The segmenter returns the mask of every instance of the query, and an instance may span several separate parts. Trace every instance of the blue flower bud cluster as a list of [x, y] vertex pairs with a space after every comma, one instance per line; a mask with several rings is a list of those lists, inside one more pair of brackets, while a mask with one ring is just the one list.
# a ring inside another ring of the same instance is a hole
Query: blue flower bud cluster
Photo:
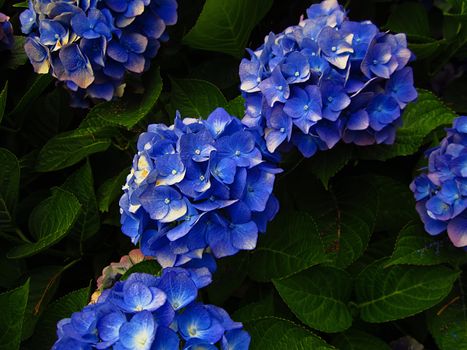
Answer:
[[166, 27], [177, 22], [177, 0], [30, 0], [28, 9], [21, 13], [20, 17], [23, 33], [29, 35], [25, 44], [25, 50], [36, 72], [42, 74], [51, 72], [54, 77], [63, 82], [72, 93], [74, 105], [84, 105], [86, 98], [109, 100], [122, 95], [124, 90], [126, 72], [141, 73], [149, 68], [151, 59], [155, 57], [162, 41], [167, 40]]
[[149, 125], [147, 132], [141, 134], [137, 143], [138, 154], [134, 157], [133, 166], [124, 187], [124, 193], [120, 200], [122, 231], [136, 243], [140, 243], [143, 254], [155, 257], [162, 266], [179, 266], [194, 258], [199, 258], [207, 248], [218, 258], [235, 254], [240, 250], [251, 250], [255, 248], [259, 232], [264, 232], [268, 221], [272, 220], [278, 210], [278, 201], [272, 193], [276, 174], [281, 171], [275, 165], [276, 159], [266, 150], [263, 138], [256, 132], [246, 127], [236, 118], [230, 115], [223, 108], [218, 108], [205, 120], [175, 117], [174, 125], [168, 127], [162, 124]]
[[1, 51], [10, 50], [12, 47], [14, 42], [13, 29], [13, 28], [9, 20], [9, 17], [4, 14], [0, 12], [0, 53]]
[[391, 34], [379, 31], [370, 21], [354, 22], [347, 19], [345, 11], [336, 0], [326, 0], [307, 9], [307, 19], [302, 19], [298, 25], [289, 27], [280, 34], [269, 33], [263, 45], [254, 51], [249, 50], [251, 58], [242, 60], [239, 70], [242, 91], [246, 101], [246, 110], [243, 122], [250, 127], [257, 127], [263, 134], [269, 151], [274, 152], [278, 147], [285, 148], [293, 144], [308, 158], [318, 150], [330, 149], [340, 140], [358, 145], [383, 144], [393, 144], [395, 137], [396, 129], [401, 123], [401, 113], [407, 104], [417, 98], [417, 93], [413, 85], [413, 70], [405, 65], [413, 58], [404, 34]]
[[410, 187], [417, 202], [416, 208], [425, 226], [426, 231], [432, 235], [437, 235], [447, 230], [449, 238], [456, 247], [467, 247], [467, 116], [461, 116], [454, 120], [452, 128], [447, 129], [447, 135], [441, 142], [439, 146], [427, 151], [428, 163], [427, 172], [420, 175], [411, 183]]
[[249, 348], [250, 337], [241, 324], [232, 320], [224, 309], [211, 305], [206, 305], [196, 301], [199, 286], [197, 278], [184, 269], [178, 268], [165, 268], [160, 277], [142, 273], [133, 273], [126, 280], [117, 282], [112, 288], [104, 291], [95, 304], [91, 304], [67, 318], [58, 322], [57, 327], [58, 338], [52, 350], [87, 349], [105, 349], [124, 350], [201, 349], [245, 350]]

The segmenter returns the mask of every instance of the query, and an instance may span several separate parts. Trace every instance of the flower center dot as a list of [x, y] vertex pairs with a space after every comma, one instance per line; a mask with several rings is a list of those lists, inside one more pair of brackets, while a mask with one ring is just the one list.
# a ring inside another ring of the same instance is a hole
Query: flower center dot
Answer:
[[173, 169], [171, 173], [173, 174], [171, 175], [176, 175], [177, 174], [177, 170]]
[[331, 49], [332, 52], [335, 52], [337, 49], [337, 47], [333, 46]]
[[295, 74], [295, 77], [297, 77], [299, 76], [299, 72], [297, 72], [299, 71], [295, 72], [294, 76]]
[[285, 132], [285, 128], [281, 127], [283, 128], [280, 128], [280, 132], [283, 133]]
[[304, 109], [306, 112], [309, 108], [309, 106], [307, 105], [306, 106], [305, 104]]
[[282, 91], [283, 89], [283, 87], [282, 86], [278, 86], [277, 89], [277, 90]]
[[195, 152], [196, 155], [200, 155], [201, 152], [200, 149], [196, 149]]
[[238, 150], [235, 151], [235, 156], [238, 156], [242, 153]]
[[333, 97], [330, 96], [327, 98], [328, 102], [332, 102], [333, 101]]
[[200, 181], [204, 181], [205, 179], [206, 178], [202, 175], [199, 177]]
[[164, 201], [165, 204], [169, 204], [171, 202], [169, 198], [165, 198]]
[[378, 60], [373, 60], [373, 65], [377, 65], [378, 64]]

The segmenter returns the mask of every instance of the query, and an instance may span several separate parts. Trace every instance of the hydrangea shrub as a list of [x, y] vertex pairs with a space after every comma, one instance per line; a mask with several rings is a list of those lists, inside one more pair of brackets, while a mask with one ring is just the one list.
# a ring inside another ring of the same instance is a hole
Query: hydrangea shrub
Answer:
[[343, 7], [335, 0], [326, 0], [318, 4], [311, 5], [307, 10], [307, 18], [302, 18], [298, 25], [289, 27], [279, 34], [270, 33], [259, 48], [249, 51], [251, 59], [242, 59], [239, 70], [242, 91], [246, 101], [243, 122], [250, 127], [256, 127], [263, 134], [269, 151], [273, 152], [280, 146], [286, 150], [290, 144], [295, 145], [305, 157], [310, 157], [318, 150], [330, 149], [341, 140], [359, 145], [391, 144], [395, 141], [396, 130], [402, 123], [401, 114], [406, 105], [418, 96], [413, 84], [412, 68], [406, 66], [414, 56], [408, 48], [405, 34], [393, 34], [382, 32], [370, 21], [356, 22], [349, 20]]
[[[467, 343], [465, 175], [465, 116], [466, 25], [461, 2], [449, 1], [330, 1], [210, 0], [200, 1], [148, 0], [38, 0], [27, 2], [0, 1], [0, 11], [11, 18], [0, 16], [0, 46], [9, 42], [0, 54], [0, 181], [0, 349], [219, 349], [223, 350], [382, 349], [463, 349]], [[146, 70], [159, 43], [167, 39], [166, 27], [178, 21], [170, 31], [171, 42], [152, 63], [157, 69]], [[89, 112], [72, 107], [108, 99]], [[132, 93], [117, 101], [125, 83], [142, 99]], [[246, 47], [259, 47], [242, 60]], [[28, 61], [38, 70], [51, 74], [36, 75]], [[21, 25], [28, 36], [18, 36]]]

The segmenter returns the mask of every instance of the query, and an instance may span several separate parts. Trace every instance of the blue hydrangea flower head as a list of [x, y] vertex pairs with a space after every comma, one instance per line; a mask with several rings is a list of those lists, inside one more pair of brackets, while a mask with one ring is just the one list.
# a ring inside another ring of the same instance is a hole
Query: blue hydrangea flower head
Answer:
[[71, 317], [59, 321], [57, 325], [57, 339], [52, 350], [85, 349], [148, 350], [160, 349], [223, 349], [248, 350], [250, 337], [241, 324], [232, 320], [225, 310], [212, 305], [206, 305], [197, 301], [198, 287], [188, 271], [182, 268], [165, 268], [159, 277], [143, 273], [133, 273], [125, 281], [119, 281], [111, 288], [105, 291], [96, 302], [88, 305], [78, 312], [73, 313]]
[[[166, 27], [175, 24], [177, 19], [177, 0], [53, 0], [30, 0], [28, 9], [20, 14], [21, 28], [23, 33], [28, 35], [24, 48], [36, 72], [40, 74], [50, 73], [61, 82], [72, 93], [72, 103], [77, 106], [86, 106], [89, 99], [108, 100], [121, 96], [125, 86], [125, 76], [130, 73], [139, 74], [149, 69], [151, 59], [156, 56], [161, 41], [167, 38]], [[0, 43], [3, 36], [0, 30]]]
[[263, 139], [256, 131], [245, 126], [236, 118], [228, 114], [224, 109], [218, 108], [205, 120], [176, 117], [174, 124], [170, 127], [160, 124], [149, 125], [147, 131], [141, 134], [138, 141], [138, 154], [134, 157], [133, 166], [124, 187], [124, 193], [120, 201], [122, 230], [136, 245], [139, 241], [143, 254], [155, 257], [162, 266], [179, 266], [200, 257], [208, 248], [216, 258], [235, 254], [240, 250], [250, 250], [255, 248], [259, 232], [265, 232], [267, 222], [273, 218], [278, 210], [278, 201], [272, 193], [275, 177], [280, 170], [275, 166], [277, 159], [266, 151]]
[[461, 116], [454, 120], [452, 128], [447, 129], [447, 135], [441, 142], [439, 146], [427, 151], [428, 165], [426, 171], [419, 176], [411, 183], [410, 187], [417, 202], [416, 208], [425, 226], [426, 231], [431, 235], [437, 235], [447, 231], [449, 238], [456, 247], [467, 247], [467, 116]]
[[9, 20], [9, 17], [4, 14], [0, 12], [0, 51], [10, 50], [12, 47], [14, 42], [13, 29], [12, 25]]
[[414, 57], [408, 48], [405, 35], [380, 32], [376, 26], [369, 21], [355, 22], [348, 19], [345, 11], [336, 0], [327, 0], [311, 5], [307, 12], [307, 18], [277, 34], [270, 33], [265, 39], [264, 44], [255, 50], [247, 49], [251, 58], [242, 60], [239, 70], [241, 83], [240, 88], [245, 98], [245, 114], [242, 123], [258, 130], [263, 136], [269, 151], [274, 152], [278, 149], [288, 150], [291, 144], [296, 146], [304, 156], [310, 157], [318, 150], [331, 149], [339, 140], [359, 145], [390, 144], [394, 142], [396, 130], [401, 124], [402, 111], [408, 103], [416, 99], [417, 93], [414, 87], [412, 69], [406, 65]]

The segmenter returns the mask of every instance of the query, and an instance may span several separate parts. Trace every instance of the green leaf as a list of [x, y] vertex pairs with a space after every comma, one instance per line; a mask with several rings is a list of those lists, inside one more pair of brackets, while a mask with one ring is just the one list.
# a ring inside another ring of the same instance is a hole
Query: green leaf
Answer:
[[287, 278], [278, 280], [273, 280], [274, 285], [283, 299], [297, 317], [308, 326], [324, 332], [340, 332], [349, 328], [352, 323], [352, 316], [346, 304], [349, 302], [352, 286], [352, 281], [350, 275], [344, 271], [330, 267], [320, 266], [316, 266]]
[[8, 82], [6, 82], [4, 87], [0, 94], [0, 124], [3, 118], [6, 106], [8, 89]]
[[395, 6], [389, 17], [388, 21], [386, 25], [391, 31], [396, 32], [405, 33], [410, 36], [421, 37], [430, 37], [431, 33], [430, 32], [429, 22], [427, 12], [424, 6], [418, 3], [403, 3]]
[[14, 43], [12, 48], [9, 53], [2, 53], [1, 61], [5, 60], [5, 64], [0, 68], [0, 72], [4, 68], [14, 70], [28, 62], [28, 58], [24, 49], [24, 45], [26, 40], [27, 39], [23, 36], [14, 35]]
[[111, 144], [110, 137], [113, 133], [112, 129], [106, 128], [98, 128], [91, 127], [87, 128], [81, 128], [71, 131], [59, 134], [48, 141], [41, 150], [37, 158], [36, 170], [40, 172], [48, 172], [63, 169], [75, 164], [89, 155], [107, 150]]
[[7, 115], [11, 116], [21, 114], [25, 112], [30, 108], [32, 104], [42, 93], [49, 85], [52, 82], [53, 78], [50, 74], [41, 74], [36, 76], [33, 82], [25, 93], [15, 105], [14, 109]]
[[454, 349], [459, 350], [467, 350], [467, 309], [465, 297], [462, 293], [456, 293], [452, 298], [448, 298], [445, 305], [441, 305], [435, 308], [428, 313], [427, 318], [428, 327], [440, 350], [450, 350]]
[[123, 276], [118, 280], [122, 281], [127, 279], [132, 273], [145, 273], [157, 276], [160, 275], [162, 268], [155, 260], [145, 260], [143, 261], [138, 263], [125, 272]]
[[423, 145], [425, 137], [429, 135], [432, 131], [441, 126], [446, 126], [452, 124], [453, 119], [456, 118], [456, 114], [443, 104], [444, 103], [429, 91], [418, 89], [419, 95], [418, 100], [409, 104], [404, 112], [402, 117], [403, 125], [398, 131], [394, 145], [380, 145], [359, 148], [359, 155], [365, 159], [373, 159], [384, 160], [398, 156], [404, 156], [414, 154]]
[[99, 188], [97, 194], [98, 204], [100, 212], [108, 212], [110, 206], [122, 193], [122, 187], [125, 183], [125, 179], [129, 173], [129, 169], [125, 168], [116, 176], [106, 180]]
[[19, 188], [20, 174], [20, 166], [18, 160], [15, 155], [6, 149], [0, 148], [0, 227], [0, 231], [6, 232], [10, 232], [14, 230], [14, 214], [16, 206]]
[[250, 350], [302, 350], [306, 349], [321, 350], [325, 350], [336, 349], [330, 345], [313, 333], [289, 321], [272, 317], [266, 318], [245, 323], [245, 329], [249, 332], [252, 339], [250, 347]]
[[439, 264], [466, 260], [465, 253], [463, 250], [454, 247], [446, 235], [431, 236], [427, 234], [422, 225], [418, 223], [416, 224], [411, 224], [402, 229], [397, 240], [394, 252], [385, 266], [408, 264], [413, 265], [435, 265]]
[[[69, 92], [62, 88], [56, 88], [45, 94], [41, 95], [41, 97], [34, 102], [28, 114], [27, 121], [21, 128], [21, 132], [28, 138], [28, 142], [32, 145], [43, 145], [53, 137], [64, 130], [68, 130], [72, 124], [72, 121], [76, 114], [78, 114], [79, 109], [71, 109], [69, 105], [70, 101], [70, 97]], [[29, 113], [33, 114], [30, 118]]]
[[30, 232], [37, 238], [37, 242], [28, 243], [12, 248], [7, 255], [10, 258], [20, 258], [34, 255], [57, 243], [67, 235], [78, 217], [80, 212], [80, 204], [77, 198], [71, 193], [57, 187], [53, 192], [52, 196], [48, 198], [33, 210], [29, 219]]
[[13, 7], [20, 8], [28, 8], [29, 2], [27, 1], [23, 1], [15, 4], [13, 4]]
[[315, 221], [308, 215], [304, 213], [289, 212], [289, 213], [282, 211], [268, 227], [268, 231], [266, 235], [261, 237], [258, 246], [252, 253], [250, 264], [249, 275], [254, 279], [260, 281], [268, 281], [274, 278], [279, 278], [286, 277], [327, 260]]
[[328, 192], [316, 187], [308, 188], [299, 194], [303, 205], [317, 222], [320, 235], [329, 260], [332, 265], [339, 268], [345, 268], [358, 259], [364, 252], [373, 233], [377, 215], [378, 198], [375, 194], [376, 190], [363, 176], [354, 178], [346, 178], [338, 183]]
[[26, 265], [24, 260], [18, 259], [8, 259], [5, 253], [6, 247], [2, 247], [0, 254], [0, 287], [6, 290], [11, 289], [17, 286], [21, 280], [20, 279], [26, 269]]
[[16, 289], [0, 294], [0, 308], [1, 312], [0, 323], [0, 348], [2, 349], [15, 350], [20, 348], [21, 337], [24, 315], [28, 299], [29, 285], [29, 280], [27, 280], [25, 284]]
[[61, 274], [64, 270], [63, 266], [42, 266], [40, 267], [28, 272], [30, 279], [30, 284], [28, 301], [25, 313], [24, 321], [22, 329], [22, 340], [29, 338], [33, 333], [35, 327], [40, 315], [47, 304], [50, 300], [57, 289]]
[[72, 229], [72, 231], [77, 233], [82, 241], [84, 241], [98, 232], [100, 227], [100, 220], [96, 197], [94, 189], [94, 184], [92, 170], [89, 162], [86, 162], [83, 166], [71, 175], [65, 182], [61, 188], [72, 193], [78, 200], [82, 209], [80, 214]]
[[391, 350], [391, 347], [386, 343], [380, 339], [363, 331], [352, 329], [340, 334], [332, 343], [336, 347], [341, 350]]
[[268, 296], [262, 298], [258, 302], [254, 302], [246, 305], [235, 311], [232, 315], [232, 319], [233, 319], [239, 322], [250, 322], [267, 317], [279, 317], [276, 311], [275, 300], [273, 294], [269, 294]]
[[256, 25], [264, 16], [270, 8], [273, 2], [272, 0], [259, 0], [255, 1], [245, 0], [207, 0], [199, 17], [195, 25], [184, 38], [183, 42], [192, 48], [225, 53], [238, 57], [242, 56], [251, 32]]
[[309, 162], [311, 171], [323, 184], [326, 189], [328, 188], [328, 184], [330, 179], [334, 176], [352, 159], [353, 148], [348, 145], [341, 144], [333, 149], [327, 152], [320, 152], [313, 156]]
[[206, 118], [216, 108], [226, 105], [227, 101], [220, 90], [216, 86], [209, 82], [201, 80], [187, 79], [171, 80], [172, 85], [172, 89], [170, 101], [171, 115], [178, 109], [183, 117]]
[[421, 43], [409, 43], [409, 49], [416, 55], [417, 59], [417, 60], [421, 60], [426, 59], [432, 57], [439, 51], [445, 47], [446, 42], [444, 40], [440, 40], [438, 41], [432, 41]]
[[56, 326], [58, 321], [64, 318], [69, 318], [73, 312], [79, 311], [88, 304], [89, 300], [90, 288], [87, 287], [68, 294], [50, 304], [40, 318], [34, 335], [31, 339], [30, 343], [35, 350], [45, 350], [51, 348], [56, 339]]
[[217, 305], [222, 305], [236, 290], [240, 288], [248, 273], [248, 264], [249, 262], [247, 254], [240, 253], [233, 256], [224, 258], [217, 263], [217, 270], [214, 274], [212, 283], [205, 289], [208, 295], [210, 303]]
[[408, 185], [392, 178], [383, 176], [370, 175], [364, 177], [365, 181], [371, 184], [375, 190], [378, 198], [378, 203], [377, 218], [375, 230], [388, 232], [396, 234], [406, 225], [411, 221], [420, 220], [415, 208], [415, 203], [412, 192], [410, 190]]
[[104, 102], [97, 105], [90, 111], [80, 127], [99, 125], [116, 125], [131, 129], [148, 114], [156, 103], [162, 90], [163, 85], [159, 68], [158, 68], [145, 75], [146, 77], [150, 76], [151, 79], [141, 100], [136, 102], [133, 96], [127, 96], [116, 101]]
[[20, 166], [17, 157], [13, 153], [6, 149], [0, 148], [0, 196], [4, 201], [9, 209], [12, 211], [14, 210], [16, 206], [19, 188], [20, 174]]
[[235, 98], [229, 101], [224, 108], [231, 115], [235, 116], [240, 119], [242, 119], [245, 113], [245, 99], [240, 95]]
[[375, 323], [385, 322], [409, 317], [425, 310], [439, 303], [450, 292], [459, 272], [444, 266], [423, 267], [419, 266], [402, 266], [398, 265], [384, 268], [387, 263], [386, 258], [373, 263], [360, 273], [356, 279], [355, 288], [361, 318], [365, 321]]

